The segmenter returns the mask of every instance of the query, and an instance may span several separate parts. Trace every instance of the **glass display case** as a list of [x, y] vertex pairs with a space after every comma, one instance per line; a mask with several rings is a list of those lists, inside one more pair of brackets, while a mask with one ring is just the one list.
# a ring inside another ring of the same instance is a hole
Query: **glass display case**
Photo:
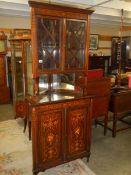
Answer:
[[[38, 59], [38, 71], [42, 71], [43, 72], [47, 70], [48, 71], [54, 70], [59, 72], [65, 70], [65, 69], [69, 70], [74, 69], [84, 69], [85, 61], [85, 57], [86, 29], [86, 21], [84, 20], [78, 20], [78, 21], [67, 19], [69, 20], [65, 20], [66, 24], [66, 26], [65, 31], [62, 31], [63, 26], [63, 22], [61, 18], [42, 17], [38, 17], [37, 20], [37, 30], [38, 30], [37, 34], [37, 38], [38, 52], [37, 51]], [[61, 56], [65, 60], [63, 64], [62, 61]], [[64, 56], [62, 52], [66, 52], [64, 54]]]
[[30, 67], [30, 63], [31, 45], [31, 40], [30, 36], [23, 37], [23, 36], [15, 36], [12, 38], [10, 38], [11, 50], [11, 63], [12, 69], [13, 95], [13, 101], [15, 113], [15, 117], [25, 117], [26, 115], [26, 108], [25, 97], [26, 97], [28, 93], [28, 89], [32, 89], [30, 87], [30, 82], [29, 84], [30, 78], [29, 80], [30, 76], [29, 75], [31, 71], [30, 70], [28, 67]]
[[[82, 77], [87, 76], [88, 64], [88, 51], [89, 45], [88, 24], [87, 11], [82, 10], [83, 16], [79, 16], [77, 10], [73, 13], [71, 17], [67, 14], [66, 15], [62, 13], [62, 17], [56, 9], [56, 15], [51, 14], [55, 12], [52, 9], [52, 13], [47, 12], [49, 7], [44, 7], [44, 12], [34, 12], [42, 15], [35, 15], [32, 19], [32, 25], [33, 23], [32, 32], [32, 43], [33, 53], [32, 58], [33, 70], [33, 76], [35, 84], [34, 94], [38, 94], [42, 92], [42, 90], [50, 92], [57, 89], [65, 90], [76, 90], [76, 83], [78, 76], [82, 75]], [[92, 14], [92, 11], [88, 12]], [[57, 6], [54, 7], [57, 9]], [[32, 3], [34, 2], [29, 2]]]

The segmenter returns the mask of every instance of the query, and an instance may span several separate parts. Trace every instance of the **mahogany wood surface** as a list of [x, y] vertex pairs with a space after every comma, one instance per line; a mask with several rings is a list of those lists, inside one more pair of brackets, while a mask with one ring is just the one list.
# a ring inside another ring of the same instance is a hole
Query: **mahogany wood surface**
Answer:
[[109, 104], [110, 100], [111, 88], [110, 78], [106, 77], [103, 77], [101, 78], [89, 80], [87, 82], [87, 94], [90, 95], [94, 95], [93, 100], [92, 114], [92, 118], [94, 119], [96, 124], [101, 124], [101, 122], [99, 122], [99, 118], [102, 117], [103, 117], [104, 129], [104, 135], [105, 135], [107, 130], [108, 114]]
[[6, 72], [5, 57], [5, 53], [0, 53], [0, 104], [9, 103], [10, 101], [10, 91], [8, 85], [7, 87], [6, 76]]
[[[116, 90], [118, 89], [112, 91], [110, 102], [110, 107], [109, 109], [112, 113], [113, 111], [113, 126], [112, 128], [108, 128], [112, 131], [112, 136], [115, 137], [116, 137], [116, 132], [126, 129], [127, 129], [131, 127], [131, 123], [125, 122], [124, 122], [123, 118], [123, 114], [122, 117], [119, 117], [119, 114], [122, 113], [124, 114], [124, 118], [129, 115], [124, 113], [130, 112], [129, 113], [131, 112], [131, 89], [126, 89], [128, 88], [124, 89], [125, 88]], [[117, 121], [119, 120], [129, 125], [124, 126], [126, 125], [123, 126], [125, 127], [119, 128], [117, 126]]]
[[92, 116], [91, 114], [92, 110], [91, 105], [92, 107], [92, 101], [90, 96], [85, 97], [81, 97], [67, 100], [56, 101], [53, 104], [49, 102], [43, 103], [38, 103], [38, 101], [33, 102], [30, 98], [29, 107], [29, 112], [31, 116], [32, 130], [33, 154], [33, 171], [36, 175], [39, 171], [43, 171], [46, 169], [60, 164], [66, 162], [85, 156], [89, 157], [90, 153], [91, 135]]

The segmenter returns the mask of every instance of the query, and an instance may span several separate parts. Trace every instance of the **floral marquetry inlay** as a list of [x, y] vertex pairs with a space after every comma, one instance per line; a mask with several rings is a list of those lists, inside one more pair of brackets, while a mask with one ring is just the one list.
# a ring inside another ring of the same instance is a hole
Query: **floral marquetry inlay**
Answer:
[[[51, 160], [54, 160], [59, 158], [61, 153], [61, 146], [62, 140], [61, 142], [62, 136], [62, 131], [61, 133], [62, 127], [62, 111], [56, 110], [51, 112], [46, 113], [46, 112], [42, 114], [40, 125], [41, 132], [42, 136], [41, 137], [42, 139], [40, 140], [41, 144], [42, 154], [42, 160], [43, 162]], [[42, 149], [43, 148], [45, 149]]]
[[69, 149], [69, 153], [71, 154], [75, 153], [79, 151], [84, 151], [86, 147], [85, 136], [86, 129], [86, 125], [87, 109], [85, 108], [78, 109], [80, 108], [74, 110], [70, 110], [68, 113], [69, 117], [70, 115], [70, 119], [69, 119], [71, 124], [69, 129], [71, 134], [69, 136], [69, 142], [70, 140]]

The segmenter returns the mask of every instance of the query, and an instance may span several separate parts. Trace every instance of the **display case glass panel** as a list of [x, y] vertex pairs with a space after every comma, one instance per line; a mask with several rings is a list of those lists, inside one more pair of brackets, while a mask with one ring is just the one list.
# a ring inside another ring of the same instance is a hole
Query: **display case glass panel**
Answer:
[[63, 90], [67, 92], [67, 91], [71, 91], [75, 89], [74, 86], [75, 88], [75, 75], [74, 73], [70, 74], [72, 73], [68, 74], [54, 74], [50, 75], [46, 74], [45, 75], [41, 75], [39, 79], [39, 92], [40, 94], [45, 93], [58, 91], [60, 92], [62, 91], [63, 93]]
[[61, 25], [60, 19], [42, 17], [38, 17], [37, 20], [37, 31], [38, 29], [37, 35], [38, 53], [38, 69], [42, 70], [50, 70], [59, 69], [60, 65], [60, 50], [61, 30], [60, 23]]
[[14, 84], [13, 90], [13, 94], [14, 100], [19, 100], [23, 99], [24, 95], [24, 88], [23, 75], [22, 71], [23, 73], [22, 60], [22, 47], [21, 43], [17, 42], [13, 45], [12, 52], [12, 57], [13, 73], [13, 83], [14, 81], [13, 86]]
[[5, 52], [6, 51], [5, 40], [0, 40], [0, 52]]
[[29, 41], [24, 44], [25, 54], [26, 69], [26, 82], [27, 86], [26, 95], [33, 95], [33, 86], [32, 71], [32, 66], [31, 51], [31, 44]]
[[85, 50], [86, 32], [86, 23], [84, 21], [74, 20], [76, 21], [71, 20], [67, 20], [66, 24], [67, 28], [66, 33], [66, 49], [65, 53], [66, 53], [65, 63], [65, 67], [69, 69], [73, 68], [82, 69], [84, 68], [85, 61], [84, 63], [85, 57]]
[[74, 90], [75, 84], [75, 74], [74, 73], [70, 74], [72, 73], [68, 74], [53, 74], [53, 81], [52, 79], [53, 85], [53, 89], [56, 90]]
[[[33, 85], [31, 77], [32, 77], [32, 71], [31, 52], [31, 40], [29, 35], [29, 37], [25, 37], [21, 36], [22, 37], [13, 36], [15, 37], [10, 38], [11, 50], [11, 62], [12, 72], [13, 98], [13, 102], [15, 113], [15, 118], [22, 117], [22, 118], [26, 116], [27, 109], [26, 106], [26, 98], [28, 94], [28, 89], [32, 89], [30, 91], [32, 90]], [[28, 85], [29, 82], [29, 87]], [[31, 80], [31, 84], [30, 82]], [[32, 94], [31, 92], [30, 94]]]
[[41, 75], [39, 78], [39, 93], [42, 94], [40, 93], [45, 93], [49, 91], [49, 83], [50, 85], [49, 80], [49, 76], [51, 75], [44, 74], [46, 75]]

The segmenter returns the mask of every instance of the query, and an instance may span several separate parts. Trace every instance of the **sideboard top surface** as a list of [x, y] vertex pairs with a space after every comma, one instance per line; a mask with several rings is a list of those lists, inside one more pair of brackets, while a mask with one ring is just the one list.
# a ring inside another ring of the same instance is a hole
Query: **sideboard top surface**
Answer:
[[88, 95], [84, 96], [86, 95], [83, 96], [82, 94], [70, 94], [66, 93], [68, 94], [64, 93], [66, 94], [62, 93], [48, 93], [50, 94], [33, 96], [28, 96], [27, 99], [30, 105], [35, 106], [43, 104], [59, 103], [60, 102], [66, 101], [70, 101], [82, 99], [88, 98], [92, 98], [94, 97], [93, 93], [92, 95]]

